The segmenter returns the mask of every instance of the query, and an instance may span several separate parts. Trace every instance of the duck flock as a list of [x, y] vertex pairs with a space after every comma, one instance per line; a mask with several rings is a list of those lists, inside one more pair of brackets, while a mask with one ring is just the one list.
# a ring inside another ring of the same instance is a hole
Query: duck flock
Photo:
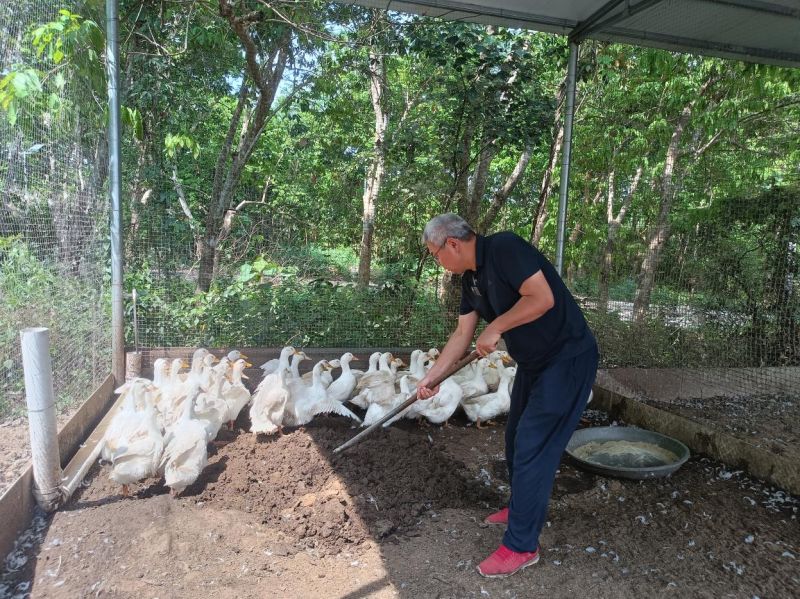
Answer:
[[[298, 365], [309, 356], [291, 346], [285, 346], [278, 357], [260, 366], [264, 375], [253, 394], [243, 383], [244, 369], [252, 366], [237, 349], [219, 360], [203, 347], [195, 351], [190, 366], [183, 359], [155, 360], [153, 380], [137, 377], [116, 390], [122, 396], [122, 406], [109, 424], [102, 441], [101, 458], [111, 464], [110, 480], [122, 486], [122, 495], [128, 495], [130, 483], [160, 475], [175, 496], [199, 478], [208, 461], [208, 444], [213, 442], [224, 425], [231, 429], [240, 412], [248, 405], [252, 433], [257, 434], [282, 434], [284, 427], [304, 426], [319, 414], [338, 414], [366, 426], [375, 423], [408, 398], [439, 354], [438, 350], [413, 350], [408, 367], [390, 353], [372, 353], [367, 371], [350, 368], [355, 356], [349, 352], [336, 359], [318, 361], [310, 372], [301, 376]], [[429, 399], [417, 401], [382, 426], [388, 426], [402, 418], [418, 419], [444, 425], [460, 407], [477, 427], [509, 411], [511, 390], [516, 370], [506, 352], [498, 351], [465, 367], [442, 383], [437, 394]], [[363, 419], [348, 407], [348, 403], [365, 411]]]

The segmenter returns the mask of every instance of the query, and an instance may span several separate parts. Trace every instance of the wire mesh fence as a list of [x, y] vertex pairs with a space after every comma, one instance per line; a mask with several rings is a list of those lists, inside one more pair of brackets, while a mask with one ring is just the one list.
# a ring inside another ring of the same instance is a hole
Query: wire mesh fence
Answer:
[[0, 9], [0, 187], [0, 416], [20, 414], [25, 406], [20, 348], [20, 329], [39, 325], [50, 329], [55, 394], [59, 407], [68, 407], [87, 398], [110, 371], [110, 331], [108, 301], [108, 214], [104, 191], [106, 152], [103, 99], [86, 81], [74, 60], [66, 53], [87, 52], [97, 31], [74, 16], [82, 7], [46, 0], [3, 4]]
[[715, 209], [696, 211], [688, 202], [688, 208], [673, 210], [668, 221], [642, 228], [638, 233], [651, 245], [633, 270], [610, 267], [609, 242], [599, 252], [594, 271], [600, 275], [587, 283], [575, 281], [576, 293], [581, 294], [597, 335], [606, 351], [606, 368], [674, 368], [674, 397], [749, 396], [763, 394], [791, 395], [797, 387], [800, 362], [800, 307], [797, 282], [800, 199], [796, 164], [789, 164], [781, 175], [784, 183], [759, 190], [740, 190], [730, 197], [719, 199]]
[[[134, 259], [129, 262], [129, 271], [137, 280], [138, 331], [133, 331], [133, 321], [128, 322], [127, 338], [149, 347], [178, 346], [256, 346], [279, 347], [289, 343], [305, 347], [405, 347], [428, 346], [445, 342], [453, 322], [443, 311], [438, 291], [443, 273], [430, 272], [421, 281], [411, 281], [407, 273], [393, 277], [390, 264], [375, 264], [370, 285], [360, 287], [357, 282], [357, 258], [352, 248], [330, 248], [305, 240], [303, 230], [313, 230], [314, 222], [295, 222], [299, 232], [291, 231], [284, 222], [265, 216], [262, 220], [249, 223], [249, 230], [243, 239], [232, 241], [225, 251], [216, 273], [217, 287], [203, 297], [196, 296], [197, 265], [193, 240], [177, 237], [157, 224], [163, 221], [157, 211], [143, 227], [152, 228], [140, 239], [129, 239]], [[164, 220], [169, 218], [169, 208], [163, 208]], [[180, 263], [173, 262], [180, 255]]]
[[[636, 147], [620, 157], [614, 147], [601, 148], [588, 130], [599, 109], [588, 94], [577, 112], [564, 277], [582, 305], [600, 344], [603, 367], [611, 369], [670, 369], [675, 397], [787, 395], [796, 387], [800, 353], [797, 244], [800, 222], [796, 112], [785, 130], [776, 125], [758, 132], [759, 139], [733, 139], [718, 154], [702, 153], [711, 132], [697, 129], [686, 143], [681, 173], [665, 184], [669, 137], [646, 151], [661, 158], [637, 171]], [[331, 240], [320, 233], [323, 218], [342, 218], [344, 223], [359, 223], [359, 215], [315, 212], [313, 198], [304, 207], [284, 205], [255, 185], [241, 185], [239, 198], [255, 205], [219, 242], [211, 290], [197, 294], [201, 220], [187, 218], [179, 188], [165, 165], [145, 165], [156, 171], [145, 185], [139, 177], [141, 148], [128, 141], [124, 159], [126, 342], [146, 347], [193, 346], [226, 347], [295, 345], [302, 347], [429, 347], [444, 344], [456, 318], [446, 310], [448, 280], [423, 251], [403, 261], [384, 247], [393, 236], [417, 240], [426, 217], [394, 225], [401, 199], [385, 197], [379, 205], [370, 284], [358, 284], [358, 230]], [[84, 398], [109, 370], [108, 210], [104, 194], [106, 154], [103, 89], [81, 57], [97, 54], [96, 30], [76, 13], [59, 11], [50, 0], [0, 6], [3, 112], [0, 121], [0, 300], [0, 414], [16, 413], [24, 406], [18, 336], [20, 327], [35, 325], [51, 328], [57, 397], [65, 404]], [[534, 192], [530, 183], [506, 209], [502, 223], [528, 237]], [[557, 197], [550, 192], [540, 248], [552, 258]], [[737, 174], [757, 153], [772, 175], [755, 186]], [[661, 99], [642, 97], [641, 114], [657, 113]], [[753, 113], [744, 101], [728, 115], [732, 123]], [[610, 132], [623, 119], [612, 110], [603, 111]], [[664, 83], [655, 77], [638, 82], [643, 90]], [[130, 293], [137, 290], [136, 327]], [[667, 127], [676, 124], [679, 112], [664, 118]], [[790, 88], [784, 94], [788, 102], [799, 92]], [[598, 150], [605, 150], [602, 168], [597, 165]], [[593, 81], [584, 81], [578, 89], [586, 93]], [[48, 36], [47, 23], [60, 25]], [[633, 374], [624, 381], [635, 388]]]

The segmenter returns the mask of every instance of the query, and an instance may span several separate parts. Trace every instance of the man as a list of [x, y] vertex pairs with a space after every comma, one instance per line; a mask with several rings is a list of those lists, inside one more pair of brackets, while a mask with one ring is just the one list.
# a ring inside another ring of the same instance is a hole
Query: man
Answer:
[[422, 240], [435, 260], [446, 269], [461, 276], [462, 294], [458, 324], [433, 367], [418, 385], [419, 398], [426, 399], [434, 395], [438, 389], [428, 387], [447, 367], [464, 355], [471, 343], [480, 318], [488, 323], [474, 345], [483, 357], [494, 351], [501, 336], [518, 365], [506, 430], [506, 458], [511, 486], [511, 497], [508, 507], [486, 518], [486, 523], [507, 525], [501, 546], [478, 566], [479, 574], [489, 577], [508, 576], [539, 560], [539, 534], [545, 521], [549, 499], [560, 459], [586, 405], [595, 378], [598, 358], [597, 345], [580, 309], [553, 266], [540, 252], [514, 233], [504, 232], [486, 236], [477, 235], [469, 224], [458, 215], [450, 213], [436, 216], [426, 224]]

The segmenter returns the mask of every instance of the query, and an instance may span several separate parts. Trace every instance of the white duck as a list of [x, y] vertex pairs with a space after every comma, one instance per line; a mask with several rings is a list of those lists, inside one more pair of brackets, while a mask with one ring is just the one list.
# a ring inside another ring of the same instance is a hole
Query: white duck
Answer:
[[438, 356], [439, 354], [438, 350], [433, 349], [428, 352], [422, 352], [416, 357], [416, 361], [410, 360], [410, 365], [409, 386], [412, 390], [415, 390], [419, 381], [426, 375], [428, 370]]
[[234, 362], [231, 374], [231, 384], [228, 388], [223, 390], [223, 398], [227, 406], [227, 410], [226, 419], [228, 423], [228, 429], [233, 430], [234, 423], [242, 409], [249, 403], [251, 396], [249, 391], [242, 382], [242, 379], [246, 377], [243, 372], [244, 368], [250, 363], [241, 358]]
[[186, 396], [186, 389], [181, 379], [180, 370], [188, 365], [183, 359], [174, 359], [171, 363], [168, 380], [164, 386], [162, 386], [157, 408], [161, 416], [160, 423], [163, 428], [167, 428], [173, 424], [181, 414], [180, 410], [182, 403]]
[[165, 448], [160, 466], [164, 473], [165, 479], [165, 484], [171, 488], [171, 495], [176, 496], [197, 479], [207, 464], [208, 459], [206, 430], [202, 423], [194, 419], [194, 405], [200, 393], [200, 385], [193, 385], [184, 404], [184, 410], [180, 418], [165, 439]]
[[[213, 354], [209, 353], [204, 356], [202, 361], [202, 365], [200, 374], [201, 386], [204, 389], [208, 389], [212, 384], [212, 376], [214, 372], [214, 366], [218, 361], [216, 357]], [[222, 360], [223, 365], [221, 368], [223, 372], [227, 370], [229, 361], [225, 356]]]
[[153, 364], [153, 384], [160, 390], [167, 383], [169, 375], [169, 361], [165, 358], [157, 358]]
[[351, 369], [352, 372], [356, 378], [357, 384], [362, 377], [366, 374], [370, 374], [376, 372], [378, 369], [378, 363], [381, 356], [381, 352], [375, 352], [370, 355], [368, 362], [368, 370], [365, 372], [358, 369]]
[[302, 378], [302, 377], [299, 371], [299, 364], [303, 361], [310, 358], [302, 351], [298, 351], [292, 356], [289, 374], [289, 379], [294, 379], [298, 380]]
[[168, 383], [170, 372], [170, 362], [165, 358], [157, 358], [153, 364], [153, 383], [154, 391], [150, 394], [156, 409], [157, 419], [160, 427], [161, 425], [161, 419], [160, 406], [162, 403], [162, 394]]
[[511, 383], [516, 373], [516, 367], [509, 367], [502, 369], [497, 391], [469, 398], [462, 399], [462, 405], [467, 416], [470, 420], [475, 422], [477, 428], [481, 428], [481, 423], [485, 423], [498, 416], [507, 413], [510, 408], [510, 399]]
[[412, 376], [422, 379], [439, 356], [439, 351], [434, 348], [421, 355], [415, 368], [412, 373]]
[[181, 375], [181, 379], [185, 384], [187, 391], [191, 388], [192, 384], [200, 381], [206, 358], [210, 353], [206, 348], [199, 348], [194, 351], [190, 364], [190, 370], [188, 373]]
[[246, 361], [248, 360], [248, 356], [238, 350], [234, 349], [230, 351], [226, 356], [231, 363], [235, 363], [237, 360], [242, 359]]
[[[251, 431], [255, 433], [262, 432], [275, 432], [269, 429], [273, 426], [279, 427], [282, 425], [283, 411], [288, 396], [282, 400], [282, 389], [288, 392], [288, 384], [292, 377], [287, 373], [290, 356], [293, 362], [302, 358], [303, 352], [298, 352], [293, 346], [285, 346], [281, 352], [276, 369], [262, 379], [252, 397], [252, 404], [250, 409]], [[268, 415], [273, 413], [277, 414], [274, 419]], [[264, 423], [265, 419], [273, 424]]]
[[487, 358], [480, 358], [475, 364], [472, 378], [460, 383], [463, 393], [463, 399], [486, 394], [488, 391], [488, 385], [484, 377], [484, 373], [487, 368], [496, 368]]
[[417, 414], [424, 417], [432, 423], [447, 425], [447, 422], [459, 406], [463, 396], [463, 392], [459, 384], [455, 381], [451, 377], [442, 382], [439, 388], [439, 392], [435, 395], [427, 400], [418, 401], [410, 407], [416, 407]]
[[[222, 390], [226, 379], [222, 376], [218, 376], [214, 381], [210, 389], [206, 392], [201, 392], [197, 399], [194, 409], [194, 416], [205, 428], [209, 442], [213, 441], [226, 420], [228, 412], [228, 407], [222, 395]], [[175, 426], [179, 426], [181, 422], [177, 422]]]
[[[282, 350], [279, 358], [269, 360], [259, 367], [264, 371], [264, 375], [266, 376], [273, 373], [277, 371], [284, 353], [288, 351], [288, 356], [290, 356], [296, 353], [295, 347], [290, 346], [285, 346]], [[287, 358], [287, 364], [288, 362], [288, 357]]]
[[104, 434], [102, 444], [101, 457], [104, 461], [112, 462], [114, 455], [124, 441], [139, 430], [143, 423], [144, 412], [137, 409], [137, 404], [144, 407], [147, 402], [146, 394], [150, 381], [143, 378], [136, 378], [117, 389], [124, 394], [122, 406], [112, 419]]
[[337, 360], [331, 361], [330, 364], [335, 367], [341, 366], [341, 375], [331, 383], [328, 388], [328, 397], [341, 403], [351, 398], [357, 383], [356, 378], [351, 369], [349, 364], [354, 360], [354, 356], [351, 352], [346, 352]]
[[143, 412], [141, 426], [119, 442], [112, 458], [112, 470], [109, 476], [111, 480], [122, 486], [122, 496], [128, 496], [130, 483], [154, 476], [157, 474], [164, 447], [164, 441], [156, 419], [156, 409], [152, 403], [148, 403]]
[[508, 352], [501, 350], [497, 350], [489, 354], [488, 359], [496, 366], [495, 370], [487, 370], [484, 372], [484, 376], [490, 391], [496, 391], [500, 381], [500, 376], [504, 367], [512, 364], [512, 360]]
[[289, 362], [291, 357], [293, 366], [295, 361], [304, 359], [305, 355], [303, 352], [299, 352], [292, 346], [285, 346], [281, 351], [276, 367], [268, 374], [267, 373], [257, 387], [256, 392], [262, 387], [269, 386], [278, 381], [277, 374], [279, 370], [285, 370], [289, 368]]
[[[321, 373], [321, 382], [326, 389], [333, 381], [333, 377], [329, 369], [324, 369]], [[301, 377], [305, 385], [310, 386], [313, 378], [313, 371], [306, 372]], [[333, 368], [333, 364], [329, 362], [328, 364]]]
[[423, 355], [427, 359], [427, 354], [422, 350], [416, 349], [411, 352], [409, 359], [409, 370], [405, 371], [398, 371], [396, 376], [400, 377], [408, 375], [413, 375], [418, 367], [418, 362]]
[[324, 360], [320, 360], [314, 367], [312, 371], [312, 384], [309, 388], [295, 381], [290, 386], [290, 396], [285, 407], [284, 419], [283, 423], [288, 426], [301, 426], [307, 424], [318, 414], [333, 413], [349, 417], [360, 422], [360, 418], [355, 414], [337, 401], [328, 398], [327, 391], [322, 382], [322, 369], [328, 367], [328, 363]]
[[366, 409], [370, 403], [388, 401], [396, 394], [394, 383], [395, 382], [397, 366], [391, 353], [386, 352], [380, 355], [378, 370], [372, 373], [367, 372], [358, 382], [355, 389], [355, 395], [350, 400], [353, 404]]
[[383, 404], [379, 403], [371, 403], [368, 408], [364, 416], [362, 426], [368, 426], [377, 422], [387, 414], [405, 401], [413, 391], [410, 386], [409, 375], [403, 375], [399, 381], [400, 391], [388, 402]]
[[256, 435], [260, 433], [272, 434], [276, 432], [283, 433], [282, 426], [284, 415], [285, 407], [290, 395], [287, 381], [290, 376], [286, 368], [280, 368], [269, 376], [275, 377], [269, 386], [259, 386], [253, 397], [253, 402], [250, 410], [251, 430]]

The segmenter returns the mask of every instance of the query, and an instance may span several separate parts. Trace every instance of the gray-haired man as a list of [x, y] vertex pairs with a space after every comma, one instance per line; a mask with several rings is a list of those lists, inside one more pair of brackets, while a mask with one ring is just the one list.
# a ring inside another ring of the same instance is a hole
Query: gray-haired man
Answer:
[[487, 523], [508, 525], [501, 546], [478, 566], [479, 574], [490, 577], [508, 576], [539, 560], [539, 536], [546, 517], [550, 494], [561, 456], [587, 402], [596, 373], [598, 358], [597, 344], [578, 305], [550, 262], [538, 250], [510, 231], [486, 236], [478, 235], [467, 222], [456, 214], [448, 213], [433, 218], [426, 224], [422, 239], [434, 259], [447, 270], [462, 275], [462, 295], [458, 323], [435, 365], [417, 387], [421, 399], [432, 397], [438, 390], [429, 388], [431, 381], [463, 355], [472, 342], [480, 317], [489, 323], [474, 343], [478, 353], [484, 356], [494, 351], [500, 338], [504, 339], [509, 352], [518, 364], [506, 430], [506, 457], [511, 485], [511, 499], [508, 507], [487, 517]]

